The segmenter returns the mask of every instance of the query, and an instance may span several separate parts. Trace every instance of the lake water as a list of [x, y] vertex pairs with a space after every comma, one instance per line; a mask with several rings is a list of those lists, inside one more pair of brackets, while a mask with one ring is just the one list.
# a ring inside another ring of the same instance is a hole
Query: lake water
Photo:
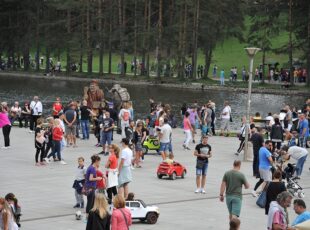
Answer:
[[[135, 113], [135, 119], [140, 118], [145, 118], [149, 111], [149, 98], [154, 98], [156, 102], [168, 103], [171, 105], [173, 113], [177, 116], [179, 122], [181, 121], [180, 110], [183, 103], [192, 104], [195, 100], [200, 104], [205, 103], [209, 100], [216, 102], [216, 113], [218, 118], [223, 106], [223, 101], [228, 100], [231, 104], [233, 121], [234, 119], [233, 127], [238, 128], [240, 124], [240, 119], [245, 114], [246, 108], [247, 94], [242, 92], [228, 91], [206, 90], [202, 91], [200, 90], [178, 89], [173, 88], [169, 89], [165, 87], [150, 85], [151, 86], [139, 85], [134, 86], [122, 84], [122, 86], [127, 88], [133, 102]], [[22, 103], [27, 100], [30, 101], [34, 95], [38, 95], [43, 103], [45, 114], [48, 114], [51, 109], [51, 106], [56, 96], [61, 97], [62, 101], [66, 102], [72, 99], [77, 100], [81, 100], [83, 95], [83, 88], [90, 83], [82, 81], [56, 80], [52, 78], [46, 79], [21, 78], [17, 77], [6, 77], [0, 76], [0, 101], [6, 101], [11, 105], [16, 100]], [[299, 107], [302, 106], [306, 98], [302, 96], [283, 95], [261, 94], [254, 93], [252, 96], [251, 110], [253, 114], [260, 112], [263, 117], [269, 112], [278, 113], [285, 103]], [[103, 89], [106, 87], [111, 88], [111, 84], [102, 85], [99, 86]]]

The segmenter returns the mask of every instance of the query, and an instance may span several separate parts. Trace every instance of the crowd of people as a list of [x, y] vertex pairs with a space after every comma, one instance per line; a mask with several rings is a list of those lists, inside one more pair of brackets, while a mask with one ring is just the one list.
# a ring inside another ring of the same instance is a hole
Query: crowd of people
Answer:
[[[143, 158], [142, 146], [148, 135], [158, 138], [160, 144], [159, 151], [163, 161], [170, 163], [174, 161], [172, 127], [174, 122], [170, 105], [156, 102], [150, 98], [150, 110], [145, 119], [134, 119], [134, 111], [131, 102], [124, 102], [119, 112], [110, 102], [95, 112], [88, 106], [87, 101], [70, 101], [67, 105], [63, 105], [60, 98], [56, 98], [52, 108], [52, 114], [45, 119], [43, 117], [43, 104], [36, 95], [30, 103], [26, 102], [22, 109], [17, 102], [10, 108], [6, 102], [2, 102], [0, 108], [0, 126], [3, 130], [4, 142], [3, 150], [10, 148], [10, 133], [12, 124], [16, 121], [20, 128], [29, 128], [29, 133], [34, 133], [35, 166], [44, 166], [54, 160], [66, 165], [62, 152], [65, 147], [78, 148], [77, 138], [87, 141], [90, 136], [90, 122], [93, 123], [94, 133], [98, 141], [97, 146], [102, 147], [102, 152], [91, 157], [91, 163], [88, 167], [84, 165], [85, 158], [79, 156], [75, 179], [73, 185], [76, 201], [74, 208], [85, 208], [88, 219], [87, 229], [123, 229], [127, 229], [131, 222], [130, 212], [125, 208], [125, 201], [130, 196], [129, 185], [132, 180], [132, 170], [143, 167]], [[247, 125], [246, 119], [242, 118], [242, 126], [238, 135], [240, 144], [237, 155], [244, 149], [245, 135], [248, 134], [253, 146], [253, 175], [259, 179], [252, 192], [253, 196], [258, 196], [259, 191], [267, 190], [267, 197], [265, 212], [268, 216], [268, 229], [284, 229], [277, 226], [289, 226], [285, 221], [287, 213], [282, 211], [291, 203], [292, 194], [286, 192], [286, 188], [282, 182], [282, 172], [273, 168], [278, 154], [287, 160], [291, 158], [296, 160], [296, 179], [300, 178], [308, 153], [306, 149], [309, 135], [310, 99], [308, 99], [304, 107], [299, 109], [287, 105], [277, 114], [270, 113], [266, 118], [262, 118], [258, 112]], [[200, 106], [195, 102], [188, 106], [184, 104], [181, 109], [183, 120], [182, 126], [185, 134], [183, 145], [184, 150], [190, 150], [190, 144], [196, 144], [193, 154], [196, 158], [196, 186], [195, 193], [205, 193], [206, 179], [209, 161], [212, 156], [212, 148], [208, 141], [209, 137], [214, 135], [229, 136], [232, 110], [229, 102], [225, 101], [219, 118], [221, 123], [220, 132], [215, 133], [215, 103], [211, 100]], [[238, 226], [236, 219], [240, 216], [242, 196], [242, 185], [246, 188], [250, 187], [244, 175], [240, 172], [241, 162], [236, 160], [233, 165], [233, 169], [225, 173], [220, 190], [220, 200], [224, 202], [224, 194], [232, 225]], [[0, 199], [2, 222], [10, 225], [16, 208], [8, 210], [9, 202]], [[306, 207], [302, 200], [294, 200], [294, 206], [296, 213], [301, 214]], [[122, 137], [121, 148], [112, 141], [116, 125], [117, 131]], [[113, 203], [114, 209], [112, 216], [109, 214], [108, 205]], [[100, 155], [109, 156], [102, 165]], [[264, 122], [264, 126], [259, 126], [256, 122]], [[202, 135], [196, 135], [199, 128]], [[83, 196], [87, 197], [86, 205]]]

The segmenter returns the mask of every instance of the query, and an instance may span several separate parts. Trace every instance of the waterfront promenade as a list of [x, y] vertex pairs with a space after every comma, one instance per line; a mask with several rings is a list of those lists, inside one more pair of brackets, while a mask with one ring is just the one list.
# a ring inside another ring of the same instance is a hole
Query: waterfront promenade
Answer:
[[[233, 160], [237, 158], [234, 154], [240, 141], [235, 137], [227, 138], [218, 136], [209, 138], [209, 143], [212, 147], [213, 156], [210, 160], [207, 178], [206, 194], [195, 194], [195, 158], [193, 154], [194, 144], [190, 145], [191, 151], [184, 151], [181, 145], [185, 136], [181, 129], [173, 129], [173, 143], [175, 159], [187, 167], [188, 173], [184, 179], [178, 179], [174, 181], [163, 179], [159, 180], [156, 176], [156, 169], [162, 157], [152, 154], [146, 155], [142, 168], [133, 170], [133, 182], [129, 184], [130, 191], [135, 193], [137, 198], [144, 200], [147, 204], [156, 204], [160, 210], [160, 215], [158, 221], [155, 225], [149, 225], [145, 223], [135, 222], [130, 229], [144, 230], [151, 229], [169, 230], [174, 229], [182, 230], [189, 229], [228, 230], [228, 214], [225, 203], [221, 203], [218, 198], [221, 180], [225, 171], [232, 168]], [[95, 147], [95, 139], [92, 134], [90, 141], [78, 141], [78, 148], [66, 148], [63, 153], [63, 157], [68, 164], [64, 165], [54, 162], [44, 167], [34, 167], [34, 134], [30, 134], [24, 129], [13, 127], [11, 134], [11, 149], [5, 150], [0, 150], [0, 197], [9, 192], [15, 193], [22, 207], [22, 230], [84, 230], [86, 225], [83, 221], [77, 221], [74, 216], [76, 209], [71, 208], [75, 203], [74, 192], [72, 188], [78, 156], [83, 156], [86, 160], [86, 167], [90, 162], [90, 156], [102, 150]], [[250, 193], [257, 180], [252, 175], [252, 162], [246, 162], [241, 165], [241, 170], [249, 180], [252, 189], [244, 190], [243, 206], [241, 213], [241, 229], [247, 230], [252, 229], [262, 230], [266, 229], [267, 216], [264, 215], [264, 209], [258, 208], [255, 204], [255, 200]], [[300, 184], [304, 187], [306, 205], [310, 206], [310, 182], [309, 161], [306, 161]], [[291, 222], [296, 216], [291, 207], [289, 211]], [[120, 135], [115, 135], [114, 143], [120, 143]], [[107, 157], [102, 157], [102, 166], [105, 162]], [[2, 134], [0, 140], [2, 145], [3, 139]], [[238, 157], [243, 159], [243, 154]]]

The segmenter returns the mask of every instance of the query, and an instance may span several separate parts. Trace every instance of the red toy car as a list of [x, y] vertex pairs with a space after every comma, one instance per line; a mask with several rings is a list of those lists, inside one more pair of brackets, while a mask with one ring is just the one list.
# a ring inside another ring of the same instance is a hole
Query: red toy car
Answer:
[[170, 179], [175, 180], [177, 176], [180, 176], [182, 178], [184, 178], [186, 174], [187, 171], [185, 167], [179, 163], [178, 162], [174, 162], [170, 164], [166, 162], [162, 162], [158, 167], [157, 172], [157, 176], [160, 180], [163, 176], [169, 176]]

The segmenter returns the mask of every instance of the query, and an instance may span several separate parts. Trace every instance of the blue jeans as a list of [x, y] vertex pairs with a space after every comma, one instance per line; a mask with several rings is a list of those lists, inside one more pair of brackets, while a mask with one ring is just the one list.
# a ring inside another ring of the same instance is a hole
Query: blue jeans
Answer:
[[83, 139], [89, 139], [89, 121], [87, 120], [80, 120], [80, 124], [82, 129]]
[[54, 159], [55, 157], [56, 152], [57, 154], [58, 161], [59, 160], [61, 160], [61, 141], [59, 141], [53, 140], [53, 145], [52, 152], [46, 157], [49, 158], [50, 158], [52, 155]]
[[296, 175], [299, 176], [302, 174], [304, 164], [308, 155], [307, 155], [303, 157], [298, 160], [296, 166]]
[[101, 137], [100, 141], [102, 145], [105, 145], [107, 143], [109, 145], [111, 145], [112, 139], [112, 131], [106, 132], [101, 131], [100, 133]]
[[299, 146], [303, 148], [306, 148], [306, 142], [308, 137], [299, 137]]

